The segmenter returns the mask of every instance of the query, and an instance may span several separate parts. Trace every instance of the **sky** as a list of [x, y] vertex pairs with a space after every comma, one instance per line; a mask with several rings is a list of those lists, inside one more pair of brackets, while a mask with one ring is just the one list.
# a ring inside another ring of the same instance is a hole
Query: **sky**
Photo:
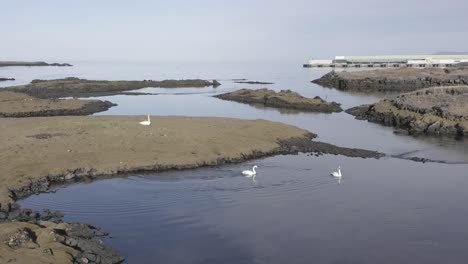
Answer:
[[271, 0], [199, 0], [195, 1], [169, 0], [165, 1], [149, 0], [84, 0], [74, 1], [52, 0], [0, 0], [0, 60], [121, 60], [178, 62], [277, 61], [305, 61], [311, 58], [330, 58], [336, 55], [431, 54], [442, 51], [468, 51], [468, 0], [391, 0], [289, 0], [285, 1]]

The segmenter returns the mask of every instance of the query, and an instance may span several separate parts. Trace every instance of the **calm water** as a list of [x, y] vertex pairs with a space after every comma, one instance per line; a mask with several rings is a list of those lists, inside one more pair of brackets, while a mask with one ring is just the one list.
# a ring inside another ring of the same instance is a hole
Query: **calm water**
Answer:
[[[100, 226], [113, 236], [105, 241], [126, 256], [129, 263], [286, 263], [465, 263], [468, 258], [468, 230], [463, 226], [468, 220], [468, 209], [464, 203], [468, 197], [468, 165], [423, 164], [396, 159], [369, 160], [326, 155], [321, 157], [296, 155], [274, 157], [236, 165], [177, 172], [141, 175], [70, 186], [59, 190], [55, 193], [33, 196], [21, 202], [22, 207], [39, 209], [46, 207], [66, 212], [66, 220], [87, 222]], [[256, 107], [211, 98], [216, 94], [242, 88], [261, 88], [265, 86], [236, 84], [231, 79], [238, 78], [274, 82], [269, 88], [277, 90], [290, 89], [311, 97], [317, 95], [325, 99], [339, 102], [346, 108], [379, 100], [383, 95], [350, 94], [318, 86], [309, 82], [325, 74], [327, 70], [303, 69], [300, 64], [167, 64], [122, 62], [104, 63], [75, 62], [72, 68], [0, 68], [0, 76], [16, 77], [17, 81], [0, 83], [4, 86], [27, 83], [33, 79], [51, 79], [71, 76], [92, 79], [137, 80], [142, 79], [197, 78], [221, 80], [222, 86], [215, 88], [162, 89], [150, 88], [141, 90], [160, 94], [145, 96], [119, 96], [99, 97], [119, 104], [101, 115], [170, 115], [219, 116], [252, 119], [261, 118], [295, 125], [317, 133], [319, 140], [345, 146], [373, 149], [392, 154], [414, 152], [410, 155], [454, 162], [468, 162], [467, 143], [449, 139], [414, 137], [394, 134], [391, 128], [356, 120], [345, 113], [331, 114], [303, 113]], [[255, 180], [243, 177], [238, 172], [253, 165], [259, 165], [259, 173]], [[344, 177], [340, 185], [328, 174], [340, 164], [343, 168]]]

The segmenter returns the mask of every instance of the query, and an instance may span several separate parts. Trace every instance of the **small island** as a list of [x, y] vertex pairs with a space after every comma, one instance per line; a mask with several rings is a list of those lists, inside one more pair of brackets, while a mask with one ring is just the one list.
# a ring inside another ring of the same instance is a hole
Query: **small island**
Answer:
[[364, 71], [340, 72], [333, 71], [312, 82], [322, 86], [334, 88], [345, 91], [366, 92], [399, 92], [408, 92], [420, 89], [438, 86], [468, 85], [468, 68], [464, 67], [459, 67], [455, 68], [426, 68], [422, 69], [414, 68], [384, 69]]
[[13, 81], [16, 79], [12, 78], [6, 78], [0, 77], [0, 81]]
[[235, 83], [246, 84], [261, 85], [266, 85], [273, 84], [275, 83], [269, 82], [254, 81], [250, 81], [240, 80], [239, 81], [235, 81]]
[[403, 130], [410, 134], [417, 134], [438, 135], [451, 136], [459, 138], [468, 136], [468, 86], [459, 86], [455, 87], [438, 87], [428, 88], [408, 93], [402, 94], [393, 99], [383, 100], [375, 104], [358, 106], [345, 111], [353, 115], [358, 119], [381, 123], [385, 125], [392, 126]]
[[211, 86], [216, 87], [221, 84], [215, 80], [211, 81], [198, 79], [176, 80], [169, 80], [155, 81], [151, 80], [135, 81], [117, 81], [95, 80], [89, 80], [70, 77], [70, 78], [51, 80], [33, 80], [30, 84], [17, 86], [6, 87], [5, 90], [24, 93], [39, 98], [51, 98], [74, 97], [90, 97], [116, 95], [122, 92], [149, 87], [170, 88], [199, 87], [207, 87]]
[[340, 104], [333, 102], [327, 102], [319, 97], [311, 98], [306, 98], [295, 92], [288, 90], [283, 90], [279, 92], [264, 88], [256, 90], [248, 89], [243, 89], [232, 92], [213, 96], [221, 99], [250, 104], [261, 104], [268, 107], [294, 109], [305, 111], [320, 112], [329, 113], [342, 111]]
[[66, 99], [41, 99], [32, 97], [26, 94], [0, 90], [0, 117], [24, 117], [47, 116], [83, 115], [88, 115], [108, 110], [111, 107], [116, 105], [108, 101], [92, 100]]
[[[314, 152], [346, 155], [351, 157], [378, 158], [384, 154], [372, 151], [339, 147], [329, 144], [313, 141], [316, 135], [306, 130], [289, 125], [263, 120], [243, 120], [227, 118], [217, 118], [156, 116], [151, 118], [152, 124], [148, 126], [138, 125], [146, 116], [68, 116], [62, 117], [0, 118], [0, 136], [4, 142], [0, 146], [2, 175], [0, 173], [0, 211], [10, 211], [14, 201], [32, 194], [47, 191], [53, 184], [90, 180], [102, 177], [135, 172], [177, 170], [241, 162], [247, 160], [281, 154], [309, 153]], [[39, 161], [31, 165], [31, 160]]]
[[28, 67], [41, 66], [49, 66], [64, 67], [68, 67], [72, 66], [71, 64], [67, 63], [49, 63], [41, 61], [35, 62], [31, 62], [13, 61], [0, 61], [0, 67], [11, 67], [24, 66]]

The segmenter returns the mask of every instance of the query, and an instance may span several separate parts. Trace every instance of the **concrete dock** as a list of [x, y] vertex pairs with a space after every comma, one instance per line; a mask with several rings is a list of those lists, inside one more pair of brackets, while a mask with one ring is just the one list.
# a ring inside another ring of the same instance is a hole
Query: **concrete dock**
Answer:
[[302, 67], [309, 68], [315, 67], [320, 68], [326, 67], [335, 68], [400, 68], [404, 67], [425, 68], [442, 68], [455, 66], [459, 63], [468, 62], [468, 55], [401, 55], [403, 56], [395, 55], [389, 56], [336, 56], [333, 60], [315, 59], [310, 60]]

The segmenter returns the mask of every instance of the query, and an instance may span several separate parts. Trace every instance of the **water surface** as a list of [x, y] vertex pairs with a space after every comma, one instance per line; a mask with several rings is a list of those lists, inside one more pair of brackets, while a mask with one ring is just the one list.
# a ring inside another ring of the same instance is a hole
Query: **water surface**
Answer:
[[[30, 197], [20, 202], [24, 208], [63, 210], [66, 221], [79, 221], [98, 225], [113, 235], [105, 242], [124, 254], [128, 263], [293, 263], [463, 263], [468, 259], [467, 246], [468, 231], [463, 227], [468, 220], [468, 210], [464, 204], [468, 197], [468, 164], [449, 164], [421, 163], [391, 158], [376, 160], [327, 155], [318, 157], [301, 154], [268, 158], [241, 164], [193, 170], [140, 175], [69, 186], [54, 193]], [[352, 94], [318, 86], [309, 82], [328, 72], [328, 69], [302, 69], [300, 63], [263, 64], [259, 63], [171, 64], [132, 62], [71, 62], [76, 66], [63, 68], [45, 67], [0, 68], [0, 75], [18, 78], [13, 82], [0, 83], [4, 86], [29, 83], [32, 79], [51, 79], [69, 77], [110, 80], [175, 79], [197, 78], [218, 80], [223, 84], [218, 87], [172, 89], [146, 88], [139, 91], [155, 93], [159, 95], [131, 96], [118, 95], [97, 98], [111, 101], [119, 105], [96, 115], [167, 115], [216, 116], [249, 119], [265, 119], [295, 125], [319, 134], [318, 140], [344, 146], [376, 150], [393, 155], [400, 153], [456, 163], [468, 162], [467, 142], [444, 138], [407, 136], [394, 134], [392, 128], [357, 120], [345, 113], [324, 114], [282, 110], [255, 106], [220, 100], [211, 96], [241, 88], [290, 89], [308, 97], [320, 96], [324, 99], [341, 103], [344, 108], [375, 102], [386, 96], [379, 94]], [[259, 173], [255, 180], [243, 177], [239, 172], [255, 164], [259, 165]], [[235, 84], [233, 80], [239, 78], [276, 83], [272, 85]], [[344, 177], [340, 185], [329, 175], [338, 165], [342, 165]]]

